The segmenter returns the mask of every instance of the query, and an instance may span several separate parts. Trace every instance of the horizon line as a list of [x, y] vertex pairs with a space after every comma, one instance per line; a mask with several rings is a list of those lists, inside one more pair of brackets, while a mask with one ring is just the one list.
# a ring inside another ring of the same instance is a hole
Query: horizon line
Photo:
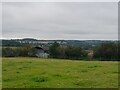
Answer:
[[30, 39], [43, 40], [97, 40], [110, 41], [118, 41], [120, 39], [42, 39], [29, 37], [24, 37], [26, 38], [0, 38], [0, 39], [4, 40], [8, 40], [21, 39]]

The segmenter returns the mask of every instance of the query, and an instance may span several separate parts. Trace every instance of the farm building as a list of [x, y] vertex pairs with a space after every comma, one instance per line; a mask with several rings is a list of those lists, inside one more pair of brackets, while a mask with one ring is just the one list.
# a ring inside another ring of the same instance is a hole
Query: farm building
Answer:
[[36, 52], [36, 56], [39, 57], [47, 58], [49, 55], [46, 51], [46, 49], [44, 48], [39, 47], [35, 47]]

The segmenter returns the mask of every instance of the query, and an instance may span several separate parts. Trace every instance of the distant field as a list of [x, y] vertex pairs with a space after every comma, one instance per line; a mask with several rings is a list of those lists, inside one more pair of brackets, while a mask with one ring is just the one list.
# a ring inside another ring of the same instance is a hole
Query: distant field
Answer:
[[82, 61], [68, 60], [54, 59], [50, 59], [32, 58], [3, 58], [3, 69], [2, 67], [3, 73], [3, 83], [2, 81], [3, 88], [117, 88], [118, 86], [118, 74], [120, 74], [120, 72], [118, 72], [118, 62], [106, 61]]

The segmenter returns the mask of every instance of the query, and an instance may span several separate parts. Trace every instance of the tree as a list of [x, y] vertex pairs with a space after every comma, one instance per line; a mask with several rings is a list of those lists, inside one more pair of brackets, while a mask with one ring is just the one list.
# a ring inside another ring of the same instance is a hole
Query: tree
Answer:
[[55, 42], [50, 46], [49, 51], [51, 57], [56, 58], [59, 56], [59, 53], [57, 49], [60, 45], [58, 44], [60, 43]]
[[7, 57], [11, 57], [24, 56], [22, 57], [26, 56], [29, 56], [29, 52], [32, 50], [32, 47], [27, 45], [28, 46], [20, 47], [2, 47], [2, 56]]
[[99, 58], [101, 60], [118, 60], [118, 44], [116, 43], [105, 43], [101, 44], [98, 48], [97, 46], [96, 50], [94, 50], [94, 58], [98, 58], [97, 59]]
[[12, 48], [5, 47], [7, 48], [2, 48], [2, 56], [9, 57], [10, 57], [14, 56], [14, 52]]
[[87, 57], [87, 53], [83, 51], [81, 47], [76, 47], [71, 46], [67, 47], [65, 52], [66, 58], [71, 59], [81, 59], [85, 57]]

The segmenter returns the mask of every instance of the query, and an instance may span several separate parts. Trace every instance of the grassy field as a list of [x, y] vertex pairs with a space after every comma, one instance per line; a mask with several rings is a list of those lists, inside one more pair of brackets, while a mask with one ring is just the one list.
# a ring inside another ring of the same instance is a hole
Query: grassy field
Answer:
[[0, 56], [0, 90], [2, 89], [2, 58]]
[[117, 88], [118, 86], [118, 74], [120, 74], [118, 71], [118, 62], [106, 61], [83, 61], [69, 60], [53, 59], [49, 59], [31, 58], [3, 58], [2, 60], [3, 69], [2, 67], [3, 72], [3, 74], [2, 72], [3, 78], [2, 87], [5, 88]]

